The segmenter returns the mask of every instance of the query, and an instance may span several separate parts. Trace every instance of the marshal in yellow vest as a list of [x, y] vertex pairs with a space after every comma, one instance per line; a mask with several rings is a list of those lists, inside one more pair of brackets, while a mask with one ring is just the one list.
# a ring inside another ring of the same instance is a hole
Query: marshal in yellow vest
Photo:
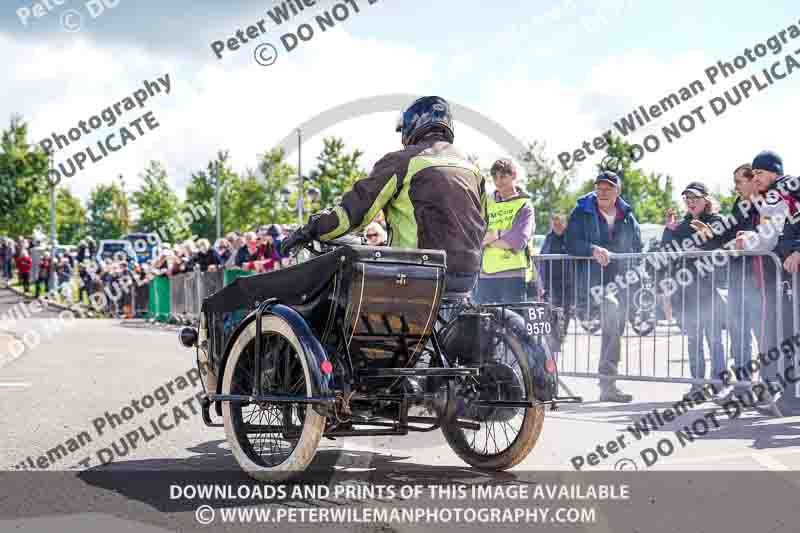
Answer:
[[[488, 274], [513, 270], [526, 269], [529, 263], [527, 247], [517, 252], [489, 246], [485, 248], [483, 252], [482, 271]], [[528, 198], [523, 196], [515, 199], [503, 202], [498, 202], [494, 199], [494, 195], [489, 195], [487, 199], [487, 207], [488, 231], [505, 231], [511, 229], [516, 215], [528, 202]]]

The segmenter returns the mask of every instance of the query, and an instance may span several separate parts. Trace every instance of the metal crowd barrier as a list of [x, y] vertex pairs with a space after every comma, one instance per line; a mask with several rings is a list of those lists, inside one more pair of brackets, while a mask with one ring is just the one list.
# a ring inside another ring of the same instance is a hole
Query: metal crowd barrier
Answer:
[[[540, 287], [546, 300], [564, 311], [565, 323], [562, 329], [558, 365], [560, 376], [601, 378], [601, 361], [604, 375], [614, 374], [613, 358], [620, 354], [614, 379], [627, 380], [721, 385], [720, 372], [740, 368], [757, 358], [759, 352], [782, 343], [789, 331], [800, 332], [796, 304], [791, 327], [784, 328], [785, 287], [782, 262], [774, 253], [716, 250], [712, 251], [611, 254], [609, 268], [601, 268], [595, 259], [560, 255], [540, 255], [533, 257]], [[767, 276], [767, 283], [756, 283], [762, 274]], [[799, 381], [794, 387], [800, 397]], [[794, 364], [798, 365], [797, 349]]]
[[170, 310], [169, 315], [170, 321], [179, 323], [183, 321], [183, 315], [185, 314], [186, 306], [186, 299], [184, 278], [188, 274], [178, 274], [169, 278], [170, 294]]
[[[148, 317], [158, 321], [188, 324], [196, 324], [199, 320], [202, 303], [205, 298], [213, 294], [239, 277], [254, 275], [254, 273], [238, 269], [220, 270], [213, 272], [201, 272], [198, 267], [192, 272], [184, 273], [169, 277], [161, 276], [153, 279], [158, 283], [149, 290], [149, 298]], [[166, 313], [164, 309], [164, 302], [166, 302]]]
[[150, 294], [150, 283], [140, 283], [134, 285], [132, 289], [132, 312], [134, 317], [138, 317], [147, 316], [150, 304], [149, 300]]

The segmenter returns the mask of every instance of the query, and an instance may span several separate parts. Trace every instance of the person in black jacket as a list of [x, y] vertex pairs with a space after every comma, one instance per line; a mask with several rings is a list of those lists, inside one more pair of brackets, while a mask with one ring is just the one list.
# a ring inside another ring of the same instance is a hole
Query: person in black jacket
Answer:
[[214, 252], [210, 247], [210, 243], [208, 239], [201, 239], [197, 241], [198, 250], [195, 255], [195, 264], [199, 266], [201, 271], [204, 272], [208, 271], [210, 265], [217, 265], [217, 261]]
[[87, 259], [94, 259], [89, 254], [89, 250], [87, 242], [84, 240], [80, 240], [77, 251], [77, 261], [82, 264]]
[[[670, 296], [673, 312], [688, 342], [689, 361], [691, 376], [697, 379], [706, 379], [705, 368], [704, 340], [707, 340], [711, 353], [711, 378], [716, 379], [725, 369], [725, 355], [722, 340], [722, 328], [723, 308], [721, 298], [716, 290], [722, 283], [722, 269], [715, 269], [711, 274], [699, 272], [697, 264], [701, 260], [694, 258], [681, 258], [671, 271], [671, 276], [678, 284]], [[673, 210], [668, 210], [668, 221], [661, 241], [662, 245], [672, 244], [679, 251], [715, 250], [721, 246], [720, 238], [711, 232], [695, 235], [700, 231], [723, 225], [723, 220], [705, 185], [699, 182], [691, 182], [681, 194], [688, 210], [680, 222], [676, 221]], [[696, 399], [698, 391], [703, 395], [703, 385], [694, 384], [684, 398]], [[692, 246], [685, 245], [691, 240]], [[706, 264], [711, 260], [705, 259]]]
[[[754, 284], [754, 257], [730, 257], [728, 269], [728, 305], [724, 316], [730, 342], [730, 352], [733, 360], [734, 368], [746, 368], [753, 356], [753, 334], [758, 338], [760, 331], [759, 324], [764, 301], [761, 293]], [[745, 231], [755, 231], [758, 212], [753, 202], [755, 189], [751, 164], [747, 163], [735, 168], [733, 175], [737, 197], [733, 205], [730, 216], [733, 220], [726, 231], [720, 234], [719, 240], [724, 245], [736, 239], [737, 233]], [[730, 393], [740, 397], [750, 390], [752, 383], [748, 380], [735, 382], [733, 389], [726, 387], [715, 401], [722, 403], [728, 400]]]
[[212, 271], [223, 270], [225, 266], [232, 254], [231, 245], [227, 239], [218, 239], [212, 252], [213, 252], [214, 262], [211, 269]]

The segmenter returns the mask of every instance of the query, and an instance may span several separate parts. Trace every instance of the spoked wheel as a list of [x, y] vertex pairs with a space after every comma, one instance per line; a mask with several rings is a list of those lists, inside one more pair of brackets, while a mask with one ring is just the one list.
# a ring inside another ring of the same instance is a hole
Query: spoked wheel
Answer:
[[[460, 402], [455, 416], [459, 419], [476, 423], [480, 426], [478, 430], [463, 428], [451, 421], [443, 420], [442, 431], [448, 443], [457, 455], [467, 463], [478, 469], [493, 471], [508, 469], [525, 459], [538, 440], [543, 424], [545, 411], [542, 405], [530, 408], [475, 406], [468, 399]], [[489, 400], [521, 401], [535, 398], [528, 360], [528, 354], [519, 340], [509, 332], [505, 333], [499, 325], [493, 329], [489, 353], [484, 354], [477, 383], [467, 381], [456, 388], [456, 398], [463, 398], [471, 392], [476, 399]]]
[[[325, 417], [319, 414], [308, 404], [236, 403], [225, 401], [223, 405], [223, 419], [226, 436], [235, 459], [250, 476], [261, 481], [283, 481], [304, 470], [313, 459], [325, 426]], [[266, 315], [262, 318], [261, 375], [262, 393], [311, 396], [312, 392], [309, 369], [300, 342], [292, 330], [281, 318]], [[254, 391], [254, 361], [255, 321], [242, 332], [233, 347], [226, 365], [222, 389], [222, 394], [252, 395]]]

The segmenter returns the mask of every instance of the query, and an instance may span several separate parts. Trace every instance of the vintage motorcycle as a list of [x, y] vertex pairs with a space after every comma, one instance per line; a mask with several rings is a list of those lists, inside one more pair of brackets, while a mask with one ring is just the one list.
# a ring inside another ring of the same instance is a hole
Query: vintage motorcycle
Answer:
[[[558, 397], [557, 367], [544, 339], [552, 327], [547, 303], [474, 305], [467, 294], [445, 292], [446, 253], [442, 251], [332, 244], [322, 254], [319, 242], [306, 248], [316, 256], [298, 265], [274, 272], [241, 278], [203, 300], [199, 329], [185, 328], [180, 332], [181, 345], [196, 349], [197, 363], [207, 370], [202, 412], [205, 425], [224, 428], [234, 458], [251, 477], [264, 481], [282, 481], [302, 473], [312, 461], [322, 437], [404, 435], [441, 429], [448, 444], [460, 458], [477, 469], [495, 471], [511, 468], [526, 458], [539, 439], [547, 404], [582, 401], [577, 397]], [[210, 412], [212, 405], [223, 424], [213, 423]], [[412, 405], [428, 416], [409, 416]]]

